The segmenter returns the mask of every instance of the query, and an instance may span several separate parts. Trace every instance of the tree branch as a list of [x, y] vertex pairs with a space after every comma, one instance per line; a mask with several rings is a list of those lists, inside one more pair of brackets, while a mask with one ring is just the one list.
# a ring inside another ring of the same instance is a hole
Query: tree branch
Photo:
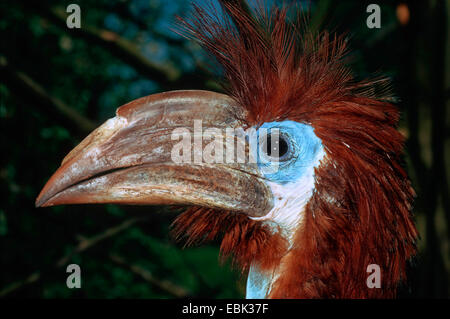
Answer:
[[55, 116], [66, 125], [83, 135], [92, 131], [97, 126], [94, 122], [80, 114], [74, 109], [59, 99], [52, 96], [41, 86], [30, 77], [24, 73], [13, 68], [4, 56], [0, 56], [0, 81], [3, 82], [14, 91], [16, 91], [17, 96], [24, 97], [37, 104], [43, 107], [45, 111]]
[[104, 240], [113, 237], [124, 230], [129, 228], [138, 222], [147, 219], [145, 218], [133, 218], [128, 220], [127, 220], [117, 226], [106, 229], [105, 231], [95, 236], [88, 238], [78, 236], [79, 240], [79, 244], [68, 254], [60, 259], [56, 264], [57, 267], [61, 267], [69, 262], [73, 256], [82, 252]]
[[93, 246], [103, 241], [112, 237], [129, 228], [137, 223], [148, 218], [132, 218], [127, 220], [116, 226], [109, 228], [97, 235], [87, 238], [78, 236], [79, 243], [75, 248], [61, 258], [47, 270], [37, 271], [28, 276], [24, 279], [13, 283], [0, 291], [0, 297], [3, 297], [28, 285], [39, 281], [45, 273], [52, 271], [55, 269], [61, 268], [69, 262], [74, 255], [82, 253]]
[[67, 31], [75, 36], [83, 38], [90, 42], [101, 46], [107, 49], [116, 56], [136, 69], [140, 73], [164, 86], [168, 86], [179, 78], [181, 72], [173, 66], [157, 64], [150, 61], [140, 52], [138, 47], [132, 42], [111, 31], [94, 27], [83, 23], [82, 28], [67, 29], [66, 22], [67, 14], [62, 8], [56, 7], [47, 11], [41, 10], [42, 14], [61, 28], [65, 28]]
[[127, 269], [133, 273], [137, 275], [155, 287], [177, 298], [185, 298], [190, 295], [186, 289], [166, 280], [160, 280], [156, 278], [146, 269], [138, 265], [132, 264], [127, 263], [124, 258], [120, 256], [112, 253], [109, 257], [113, 262]]

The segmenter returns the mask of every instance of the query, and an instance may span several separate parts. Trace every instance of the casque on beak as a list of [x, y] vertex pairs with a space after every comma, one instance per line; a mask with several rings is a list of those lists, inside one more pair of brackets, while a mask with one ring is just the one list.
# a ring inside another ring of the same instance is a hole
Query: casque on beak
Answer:
[[148, 96], [131, 102], [119, 108], [115, 117], [107, 121], [88, 136], [65, 157], [60, 167], [48, 181], [36, 200], [36, 206], [41, 207], [65, 204], [100, 203], [110, 203], [148, 205], [194, 205], [239, 212], [255, 217], [265, 215], [272, 207], [272, 195], [268, 187], [260, 176], [255, 164], [247, 163], [175, 163], [171, 157], [172, 149], [179, 140], [172, 140], [172, 131], [177, 128], [186, 128], [193, 132], [194, 119], [202, 120], [203, 131], [209, 128], [217, 128], [225, 135], [225, 128], [235, 128], [244, 126], [245, 111], [232, 99], [226, 95], [205, 91], [174, 91]]

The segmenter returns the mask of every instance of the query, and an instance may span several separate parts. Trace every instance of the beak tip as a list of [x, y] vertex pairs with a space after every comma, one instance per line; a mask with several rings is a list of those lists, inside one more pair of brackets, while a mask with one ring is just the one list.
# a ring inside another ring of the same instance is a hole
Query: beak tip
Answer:
[[35, 203], [35, 207], [37, 208], [41, 208], [54, 206], [54, 205], [51, 201], [45, 200], [40, 199], [38, 198]]
[[44, 207], [45, 201], [44, 201], [39, 197], [38, 197], [35, 202], [35, 207], [37, 208]]
[[51, 206], [51, 204], [49, 202], [49, 198], [45, 193], [41, 192], [38, 196], [35, 201], [35, 207], [38, 208]]

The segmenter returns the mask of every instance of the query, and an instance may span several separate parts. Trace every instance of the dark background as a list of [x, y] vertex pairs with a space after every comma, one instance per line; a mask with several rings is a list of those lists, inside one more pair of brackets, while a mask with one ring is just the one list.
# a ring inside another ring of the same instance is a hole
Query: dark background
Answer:
[[[169, 236], [169, 225], [177, 214], [167, 208], [102, 205], [65, 206], [41, 209], [34, 209], [35, 198], [64, 156], [95, 127], [114, 115], [116, 107], [136, 98], [158, 92], [182, 88], [220, 90], [215, 72], [205, 63], [208, 59], [195, 44], [176, 35], [170, 28], [174, 26], [175, 15], [189, 15], [190, 3], [182, 0], [80, 1], [2, 1], [0, 6], [0, 184], [0, 297], [34, 298], [168, 298], [188, 296], [218, 298], [244, 297], [245, 277], [227, 263], [218, 264], [218, 243], [184, 249]], [[375, 73], [389, 75], [402, 115], [399, 130], [407, 136], [405, 164], [417, 194], [414, 211], [420, 235], [419, 253], [410, 272], [410, 286], [401, 293], [401, 297], [449, 297], [450, 244], [449, 173], [449, 148], [450, 48], [448, 20], [450, 15], [450, 1], [373, 1], [381, 6], [381, 29], [367, 29], [367, 4], [362, 1], [310, 1], [311, 29], [329, 29], [348, 33], [354, 72], [363, 78]], [[66, 266], [71, 263], [80, 264], [82, 271], [82, 289], [66, 288]], [[82, 29], [67, 29], [65, 8], [71, 3], [81, 5]]]

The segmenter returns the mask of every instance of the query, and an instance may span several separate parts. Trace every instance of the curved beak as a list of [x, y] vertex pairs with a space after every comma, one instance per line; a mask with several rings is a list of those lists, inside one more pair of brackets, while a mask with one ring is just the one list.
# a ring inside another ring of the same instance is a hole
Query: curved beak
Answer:
[[[107, 121], [88, 136], [65, 157], [60, 167], [46, 184], [36, 200], [37, 207], [67, 204], [98, 203], [112, 203], [146, 205], [194, 205], [239, 212], [256, 217], [265, 215], [272, 207], [272, 195], [268, 187], [260, 175], [256, 166], [247, 160], [243, 163], [236, 163], [236, 155], [232, 158], [225, 154], [231, 145], [237, 150], [239, 143], [245, 143], [245, 137], [236, 135], [230, 136], [227, 130], [243, 127], [245, 112], [235, 101], [226, 95], [205, 91], [173, 91], [153, 95], [133, 101], [119, 108], [115, 117]], [[212, 139], [215, 147], [213, 157], [218, 147], [224, 146], [223, 161], [205, 161], [204, 150], [210, 149]], [[209, 138], [205, 132], [215, 132], [213, 138]], [[182, 153], [183, 162], [176, 157]], [[186, 156], [186, 149], [192, 153]], [[196, 127], [200, 122], [201, 130]], [[248, 147], [244, 150], [248, 155]]]

